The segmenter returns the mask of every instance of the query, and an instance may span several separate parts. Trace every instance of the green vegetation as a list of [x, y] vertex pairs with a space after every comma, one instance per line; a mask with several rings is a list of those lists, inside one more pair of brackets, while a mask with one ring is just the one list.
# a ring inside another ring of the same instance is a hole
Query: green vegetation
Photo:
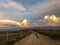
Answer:
[[40, 29], [42, 30], [32, 30], [38, 32], [38, 33], [48, 36], [53, 39], [60, 40], [60, 30], [55, 30], [49, 29], [51, 30], [46, 29], [48, 30], [44, 30]]
[[[60, 30], [55, 30], [49, 29], [51, 30], [45, 29], [47, 30], [39, 29], [38, 30], [36, 29], [32, 30], [22, 30], [15, 32], [8, 32], [8, 40], [7, 37], [7, 32], [0, 32], [0, 44], [3, 45], [13, 45], [14, 43], [19, 41], [28, 35], [32, 33], [32, 31], [34, 31], [47, 36], [54, 39], [59, 40], [60, 40]], [[38, 37], [36, 33], [35, 35]]]
[[32, 33], [31, 31], [27, 30], [22, 30], [18, 32], [9, 32], [8, 34], [8, 38], [7, 40], [7, 36], [6, 32], [2, 33], [0, 33], [0, 44], [3, 45], [13, 45], [13, 43], [17, 42], [26, 36]]

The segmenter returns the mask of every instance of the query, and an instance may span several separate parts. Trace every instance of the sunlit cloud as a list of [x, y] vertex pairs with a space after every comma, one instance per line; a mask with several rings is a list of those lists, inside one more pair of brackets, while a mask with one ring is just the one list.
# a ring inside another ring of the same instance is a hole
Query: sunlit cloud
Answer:
[[52, 4], [56, 4], [57, 3], [56, 0], [52, 0], [51, 3]]
[[[29, 25], [31, 21], [33, 23], [33, 25], [39, 26], [39, 23], [42, 26], [42, 24], [44, 24], [44, 25], [51, 25], [50, 20], [49, 23], [48, 23], [44, 20], [44, 18], [46, 19], [50, 17], [50, 15], [53, 15], [53, 14], [57, 16], [60, 16], [60, 6], [59, 5], [60, 5], [60, 1], [57, 0], [44, 0], [42, 2], [39, 2], [33, 5], [30, 5], [30, 7], [27, 7], [27, 9], [24, 7], [24, 5], [21, 4], [21, 3], [14, 2], [13, 0], [0, 0], [1, 3], [0, 3], [0, 9], [3, 10], [0, 12], [0, 18], [12, 19], [12, 20], [16, 20], [16, 21], [22, 21], [23, 19], [26, 19], [29, 20]], [[28, 22], [26, 20], [22, 22], [25, 22], [25, 21]], [[45, 16], [45, 15], [49, 15], [49, 16]], [[42, 20], [40, 20], [41, 18]], [[42, 21], [42, 20], [44, 20], [44, 21]], [[55, 23], [57, 25], [57, 23]], [[52, 16], [51, 19], [52, 19]], [[55, 18], [54, 19], [55, 20]], [[39, 21], [41, 21], [39, 22]], [[45, 17], [44, 16], [45, 16]], [[43, 17], [44, 17], [44, 18]], [[43, 19], [42, 19], [43, 18]], [[59, 19], [60, 19], [60, 18]], [[56, 19], [57, 20], [57, 19]], [[43, 23], [42, 23], [43, 22]], [[53, 22], [52, 22], [53, 23]]]
[[36, 24], [40, 26], [60, 26], [60, 21], [59, 17], [58, 17], [54, 15], [53, 15], [49, 16], [51, 15], [47, 15], [45, 16], [41, 19], [37, 20], [37, 23]]

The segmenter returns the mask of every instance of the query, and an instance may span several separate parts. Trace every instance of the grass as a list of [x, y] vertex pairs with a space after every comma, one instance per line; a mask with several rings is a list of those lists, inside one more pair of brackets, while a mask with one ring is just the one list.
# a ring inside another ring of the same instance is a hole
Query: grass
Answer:
[[51, 38], [56, 40], [60, 40], [60, 30], [54, 30], [50, 29], [52, 30], [32, 30], [38, 32], [39, 33], [47, 36]]
[[[8, 38], [7, 40], [7, 36], [6, 32], [0, 32], [0, 44], [3, 45], [13, 45], [14, 43], [19, 41], [28, 35], [32, 33], [32, 31], [34, 31], [47, 36], [53, 39], [60, 40], [60, 30], [47, 30], [49, 29], [45, 30], [41, 29], [37, 29], [35, 30], [22, 30], [15, 32], [9, 32], [8, 34]], [[37, 36], [37, 35], [36, 34], [36, 36]]]
[[32, 33], [32, 32], [28, 30], [23, 30], [25, 31], [22, 30], [18, 32], [16, 32], [12, 33], [14, 32], [10, 33], [12, 32], [8, 33], [8, 39], [7, 41], [7, 37], [6, 33], [2, 33], [2, 35], [0, 32], [0, 44], [3, 45], [13, 45], [13, 43], [17, 42], [26, 36]]

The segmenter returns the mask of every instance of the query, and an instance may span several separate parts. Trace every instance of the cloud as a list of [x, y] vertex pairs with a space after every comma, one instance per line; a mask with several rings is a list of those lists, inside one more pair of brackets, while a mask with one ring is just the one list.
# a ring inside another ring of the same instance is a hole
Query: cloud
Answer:
[[[56, 0], [56, 1], [55, 0], [46, 0], [42, 2], [39, 2], [37, 4], [33, 5], [31, 7], [28, 8], [28, 11], [26, 12], [26, 15], [31, 15], [34, 16], [34, 19], [38, 20], [38, 19], [41, 19], [43, 16], [45, 16], [45, 15], [52, 15], [55, 14], [56, 16], [60, 16], [60, 13], [59, 12], [60, 12], [60, 6], [59, 5], [60, 5], [60, 3], [59, 3], [60, 1], [59, 0]], [[53, 2], [56, 2], [56, 3], [52, 4]], [[35, 18], [36, 17], [36, 18]]]
[[[24, 19], [28, 19], [30, 23], [31, 22], [37, 22], [37, 20], [38, 20], [45, 16], [46, 15], [53, 15], [53, 14], [57, 16], [60, 16], [60, 5], [59, 7], [60, 3], [58, 3], [56, 2], [60, 2], [60, 1], [58, 1], [56, 0], [57, 1], [54, 0], [53, 1], [49, 0], [43, 0], [42, 2], [38, 2], [34, 5], [30, 5], [29, 8], [27, 5], [27, 10], [21, 3], [17, 3], [11, 0], [0, 0], [0, 9], [4, 11], [8, 12], [10, 13], [5, 13], [2, 15], [1, 16], [1, 17], [6, 18], [7, 18], [19, 21]], [[51, 4], [55, 1], [56, 3], [53, 4]], [[13, 13], [13, 14], [12, 15], [12, 13]]]
[[17, 3], [12, 0], [0, 0], [0, 18], [4, 18], [5, 20], [5, 18], [14, 20], [19, 21], [23, 18], [25, 17], [21, 16], [24, 14], [22, 12], [26, 10], [26, 9], [21, 3]]
[[[56, 4], [58, 3], [52, 4], [52, 1], [50, 0], [44, 0], [44, 1], [36, 3], [35, 5], [32, 5], [27, 9], [23, 12], [19, 12], [20, 15], [18, 16], [24, 16], [21, 18], [25, 19], [24, 18], [29, 20], [31, 22], [36, 22], [36, 20], [38, 20], [45, 16], [46, 15], [53, 15], [53, 14], [57, 16], [60, 16], [60, 6], [58, 6], [59, 4], [60, 3]], [[56, 0], [56, 2], [60, 2], [58, 1]], [[20, 17], [19, 18], [20, 20]]]
[[52, 0], [51, 2], [52, 4], [56, 4], [57, 3], [56, 0]]
[[2, 0], [4, 1], [1, 0], [1, 2], [0, 7], [7, 8], [13, 8], [21, 11], [25, 10], [24, 6], [21, 4], [19, 4], [11, 0]]
[[50, 1], [46, 1], [48, 0], [41, 2], [36, 3], [38, 4], [33, 5], [26, 10], [27, 11], [22, 14], [27, 16], [25, 17], [29, 19], [30, 20], [34, 20], [32, 21], [37, 20], [41, 18], [45, 15], [46, 12], [53, 10], [52, 6], [51, 5]]
[[30, 13], [35, 14], [36, 14], [46, 11], [51, 9], [47, 9], [51, 7], [50, 2], [49, 1], [45, 1], [43, 2], [39, 2], [35, 5], [30, 7], [29, 10], [33, 12]]
[[7, 19], [16, 20], [17, 22], [17, 20], [19, 16], [18, 16], [15, 14], [9, 11], [0, 11], [0, 19]]
[[[31, 7], [31, 11], [34, 11], [34, 14], [38, 14], [37, 15], [41, 13], [41, 14], [44, 13], [48, 12], [51, 13], [49, 11], [55, 10], [56, 9], [60, 7], [60, 5], [59, 7], [60, 1], [58, 2], [57, 0], [55, 1], [56, 0], [52, 1], [48, 1], [50, 0], [46, 1], [46, 0], [44, 2], [40, 2], [36, 4], [36, 5]], [[56, 2], [53, 4], [51, 3]]]
[[[57, 17], [54, 15], [49, 16], [51, 15], [46, 15], [50, 17], [48, 18], [44, 18], [46, 17], [45, 15], [42, 19], [38, 19], [35, 23], [32, 24], [37, 24], [33, 26], [60, 26], [60, 21], [59, 17]], [[57, 20], [53, 20], [56, 19], [57, 18]], [[51, 18], [53, 19], [50, 19]]]

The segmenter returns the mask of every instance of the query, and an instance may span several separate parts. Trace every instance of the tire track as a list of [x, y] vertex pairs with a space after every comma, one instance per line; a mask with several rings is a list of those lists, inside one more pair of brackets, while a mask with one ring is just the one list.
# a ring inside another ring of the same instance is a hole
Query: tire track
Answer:
[[31, 32], [33, 33], [27, 36], [23, 39], [18, 42], [17, 42], [13, 45], [58, 45], [56, 44], [60, 45], [60, 44], [56, 43], [55, 40], [52, 39], [46, 36], [33, 31]]

